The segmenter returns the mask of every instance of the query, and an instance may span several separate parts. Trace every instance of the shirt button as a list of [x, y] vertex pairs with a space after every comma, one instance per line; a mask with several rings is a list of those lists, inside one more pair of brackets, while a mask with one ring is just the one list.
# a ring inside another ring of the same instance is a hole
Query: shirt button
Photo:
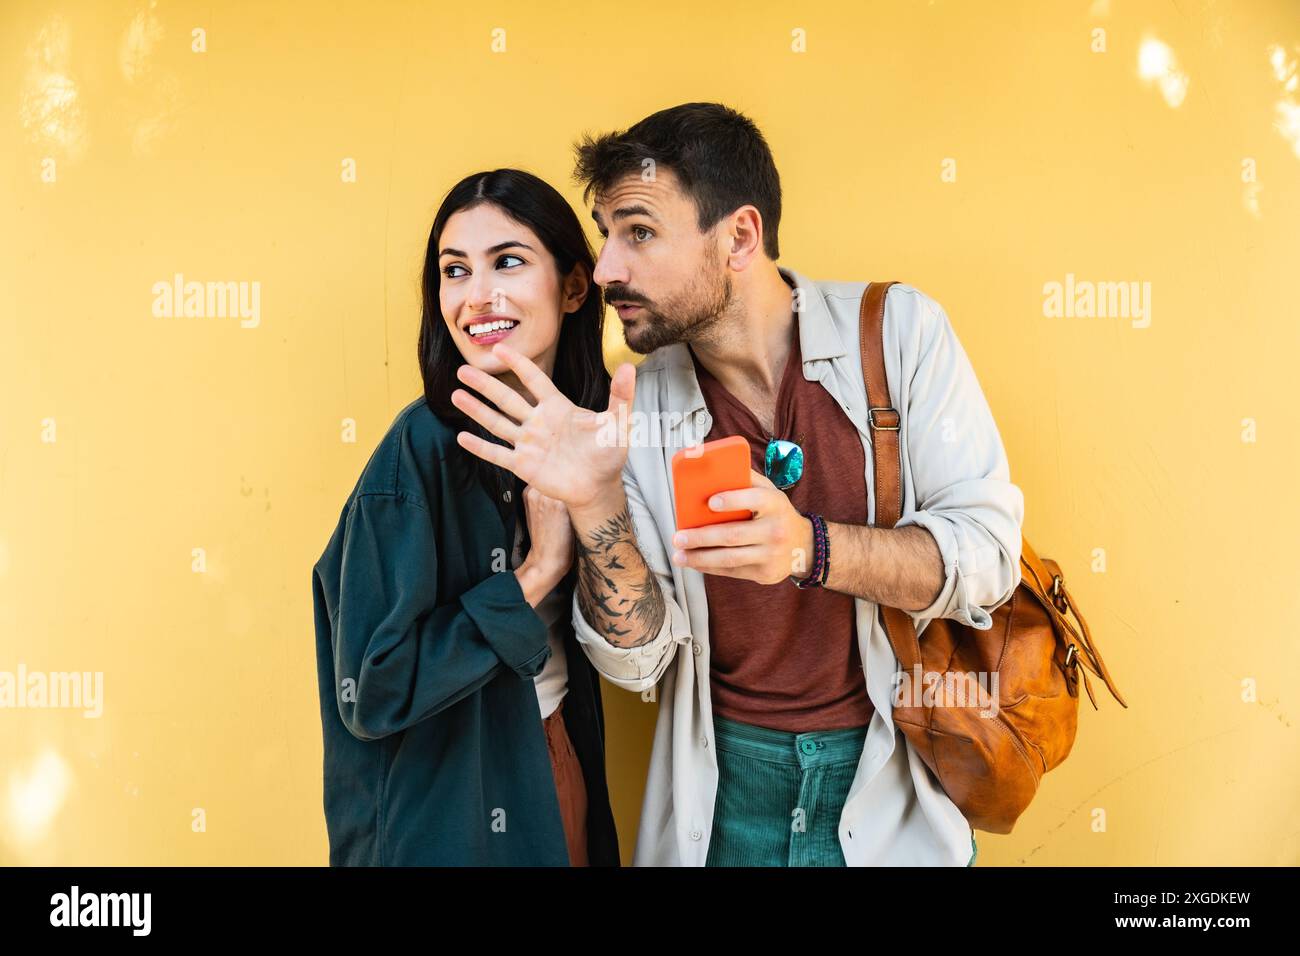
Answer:
[[508, 489], [503, 492], [502, 497], [505, 502], [509, 503], [512, 499], [512, 492]]
[[692, 830], [690, 833], [690, 838], [694, 841], [698, 841], [702, 839], [702, 834], [700, 830]]
[[702, 737], [701, 742], [702, 746], [707, 749], [708, 745], [708, 741], [707, 737]]
[[694, 655], [699, 656], [702, 652], [702, 645], [698, 642], [693, 642], [693, 651]]
[[701, 410], [696, 412], [695, 417], [697, 424], [703, 427], [707, 427], [709, 418], [707, 411]]

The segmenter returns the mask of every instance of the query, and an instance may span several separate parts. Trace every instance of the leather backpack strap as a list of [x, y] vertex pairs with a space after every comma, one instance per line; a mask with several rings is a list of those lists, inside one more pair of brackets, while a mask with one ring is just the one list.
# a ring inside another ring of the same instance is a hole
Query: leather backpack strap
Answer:
[[883, 350], [883, 320], [885, 299], [888, 289], [896, 282], [870, 283], [863, 296], [860, 311], [860, 339], [861, 357], [868, 402], [868, 420], [873, 445], [876, 498], [875, 526], [892, 529], [901, 516], [902, 500], [899, 433], [900, 414], [891, 406]]
[[[901, 517], [902, 503], [900, 432], [901, 415], [891, 405], [884, 356], [884, 339], [883, 328], [885, 299], [889, 289], [896, 281], [869, 284], [863, 295], [860, 310], [860, 345], [862, 366], [868, 401], [868, 426], [871, 430], [876, 498], [874, 527], [892, 529]], [[902, 668], [909, 673], [921, 660], [918, 638], [910, 615], [903, 610], [881, 606], [882, 622]]]

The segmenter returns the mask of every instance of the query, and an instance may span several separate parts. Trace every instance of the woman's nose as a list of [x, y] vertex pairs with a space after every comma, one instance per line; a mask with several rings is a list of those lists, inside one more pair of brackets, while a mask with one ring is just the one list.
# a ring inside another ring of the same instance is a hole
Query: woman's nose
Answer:
[[472, 309], [476, 310], [486, 307], [494, 307], [494, 299], [498, 294], [492, 285], [489, 278], [480, 274], [471, 278], [467, 293], [466, 303]]

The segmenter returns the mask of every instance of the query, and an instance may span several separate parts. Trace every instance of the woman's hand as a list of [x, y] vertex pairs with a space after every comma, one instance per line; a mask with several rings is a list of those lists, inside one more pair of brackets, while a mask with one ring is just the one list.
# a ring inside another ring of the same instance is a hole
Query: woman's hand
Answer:
[[572, 565], [574, 537], [567, 509], [564, 503], [529, 486], [524, 489], [524, 502], [531, 545], [529, 553], [516, 572], [526, 600], [535, 608], [561, 581]]
[[528, 485], [576, 510], [586, 507], [621, 483], [621, 471], [626, 461], [630, 414], [635, 383], [635, 368], [626, 362], [614, 374], [607, 411], [599, 413], [574, 405], [531, 360], [501, 342], [493, 346], [493, 353], [509, 367], [536, 401], [535, 405], [500, 380], [466, 363], [456, 372], [460, 381], [485, 396], [499, 412], [461, 388], [451, 392], [452, 405], [512, 447], [504, 447], [463, 431], [458, 433], [457, 443], [476, 456], [511, 471]]

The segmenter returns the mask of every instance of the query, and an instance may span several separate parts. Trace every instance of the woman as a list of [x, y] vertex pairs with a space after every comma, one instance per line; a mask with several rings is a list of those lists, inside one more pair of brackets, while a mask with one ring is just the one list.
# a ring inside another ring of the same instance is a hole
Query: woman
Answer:
[[594, 259], [574, 211], [555, 189], [526, 171], [500, 169], [468, 176], [448, 193], [432, 222], [423, 275], [423, 311], [418, 350], [425, 394], [401, 411], [365, 466], [313, 575], [319, 686], [324, 739], [324, 800], [332, 865], [618, 865], [617, 841], [605, 782], [603, 714], [597, 676], [572, 634], [573, 536], [565, 508], [458, 447], [457, 431], [488, 434], [450, 403], [464, 362], [524, 391], [517, 379], [490, 351], [502, 339], [537, 363], [575, 404], [603, 410], [610, 382], [602, 357], [603, 302], [592, 280]]

